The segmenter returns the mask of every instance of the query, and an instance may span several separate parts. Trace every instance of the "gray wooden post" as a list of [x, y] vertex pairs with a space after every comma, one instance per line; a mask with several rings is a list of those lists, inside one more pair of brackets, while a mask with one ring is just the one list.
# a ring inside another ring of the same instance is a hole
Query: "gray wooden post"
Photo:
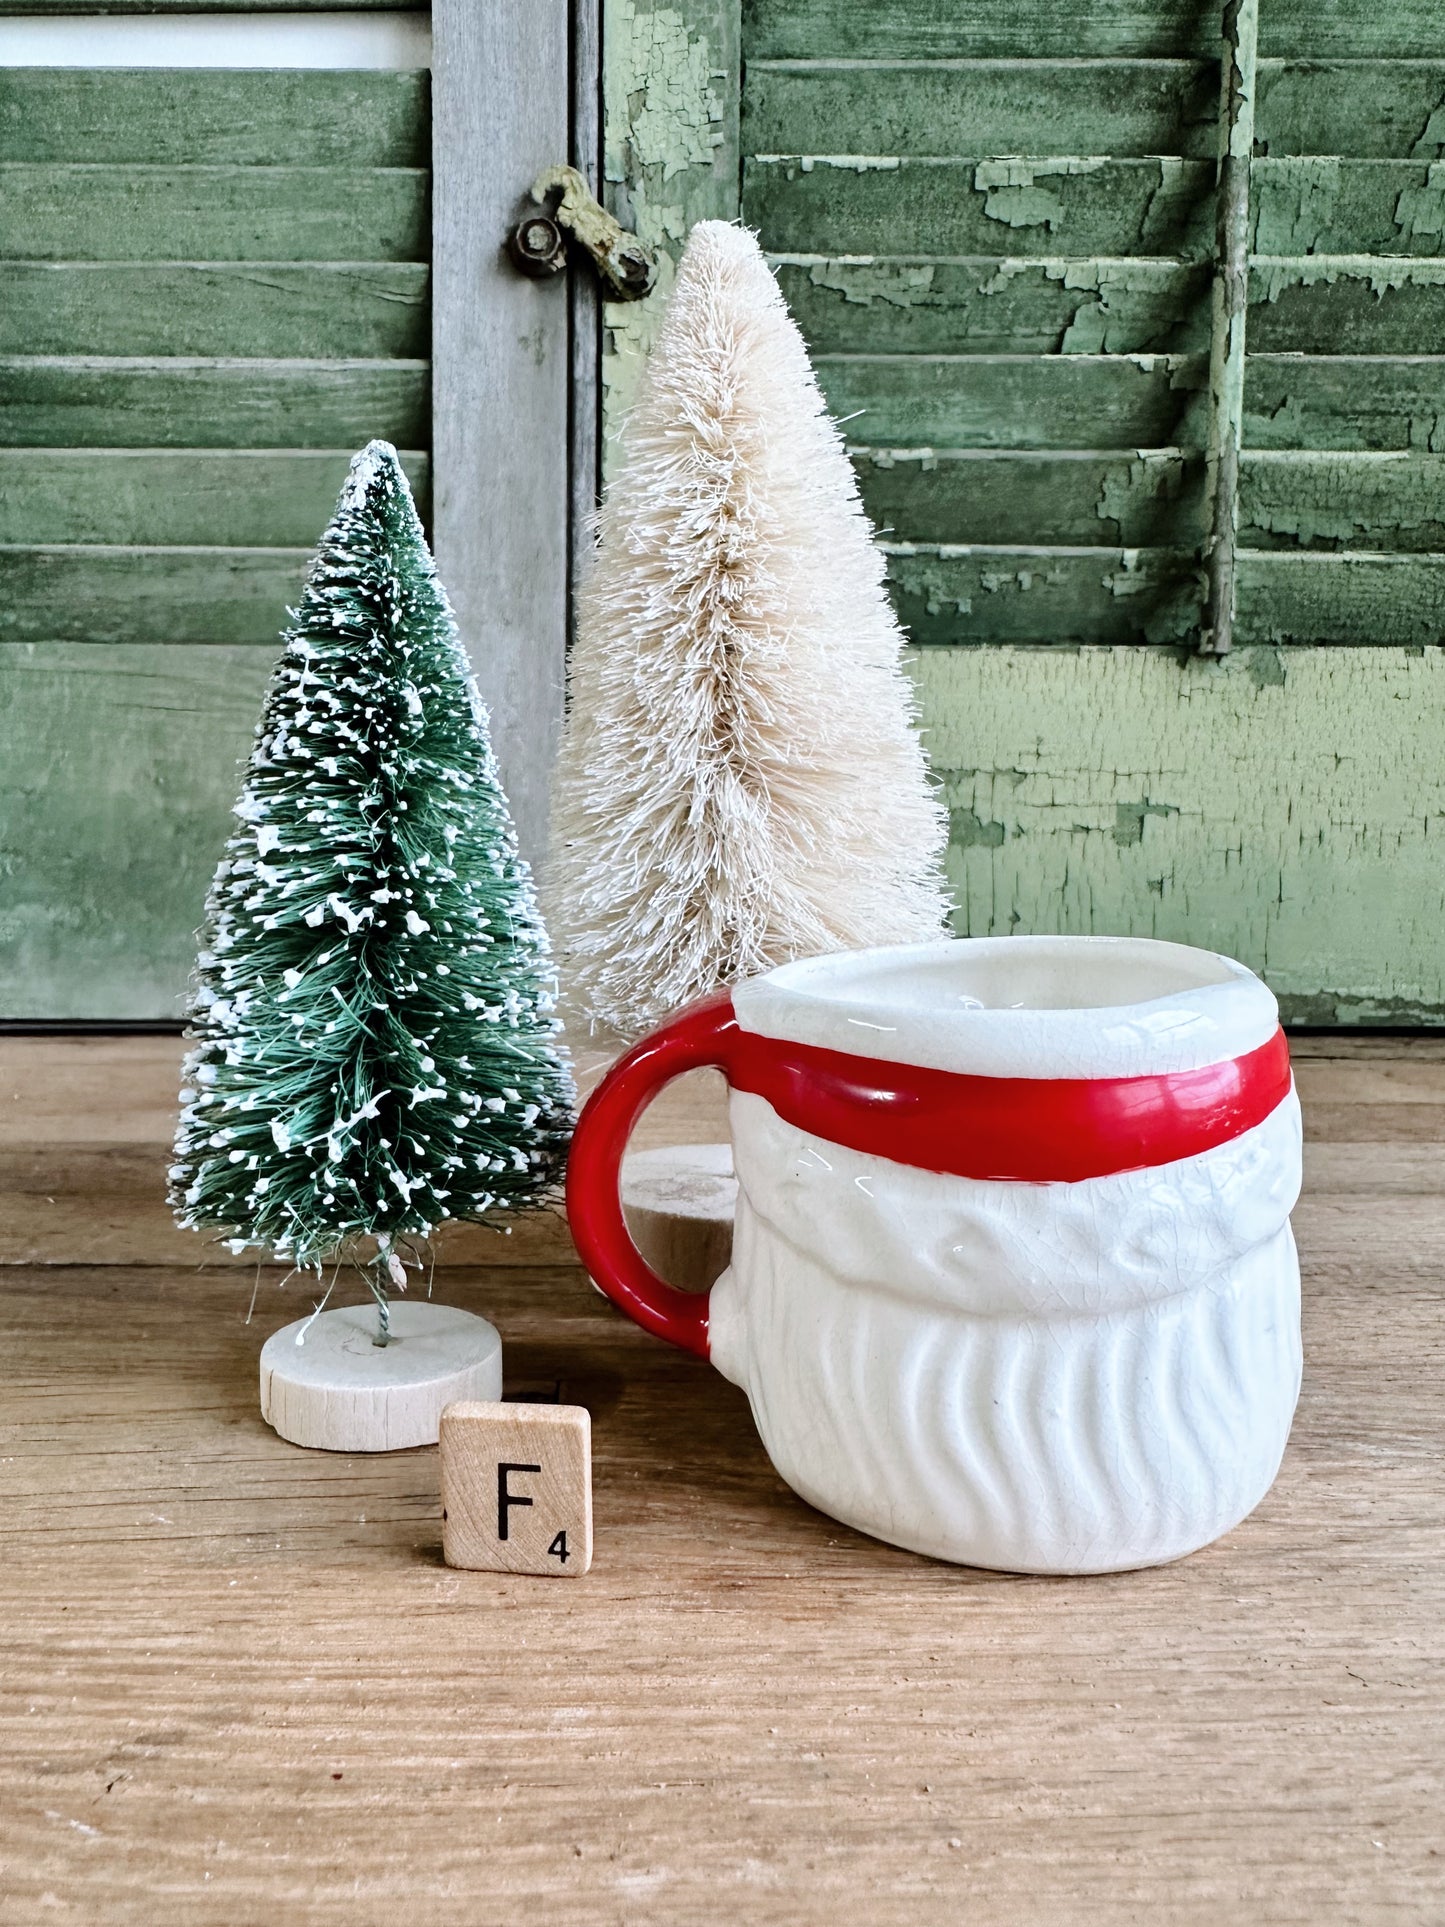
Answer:
[[1235, 599], [1240, 447], [1242, 426], [1249, 260], [1250, 174], [1253, 143], [1258, 0], [1228, 0], [1224, 10], [1216, 228], [1216, 260], [1213, 286], [1207, 484], [1208, 531], [1204, 548], [1207, 588], [1200, 651], [1221, 656], [1231, 650]]
[[433, 399], [434, 549], [491, 715], [494, 741], [524, 853], [535, 862], [545, 849], [550, 771], [564, 699], [569, 543], [569, 303], [565, 286], [521, 277], [503, 253], [505, 235], [538, 172], [571, 157], [569, 0], [433, 0]]

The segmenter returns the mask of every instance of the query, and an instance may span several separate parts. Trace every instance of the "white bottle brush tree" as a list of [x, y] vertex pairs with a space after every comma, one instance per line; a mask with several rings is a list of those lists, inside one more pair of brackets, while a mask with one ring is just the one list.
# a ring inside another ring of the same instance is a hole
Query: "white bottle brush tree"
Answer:
[[571, 1124], [572, 1081], [556, 1039], [555, 994], [547, 945], [490, 746], [487, 721], [395, 450], [375, 441], [356, 460], [313, 564], [268, 693], [230, 838], [211, 890], [191, 1012], [192, 1037], [170, 1195], [181, 1222], [308, 1269], [347, 1259], [361, 1267], [378, 1304], [378, 1342], [388, 1338], [388, 1295], [436, 1224], [539, 1203], [560, 1177]]
[[845, 448], [827, 413], [802, 340], [752, 234], [724, 222], [694, 227], [601, 516], [599, 552], [583, 598], [571, 670], [571, 705], [557, 773], [547, 902], [569, 1013], [602, 1033], [633, 1037], [696, 996], [792, 957], [944, 935], [944, 816], [927, 774], [883, 573]]

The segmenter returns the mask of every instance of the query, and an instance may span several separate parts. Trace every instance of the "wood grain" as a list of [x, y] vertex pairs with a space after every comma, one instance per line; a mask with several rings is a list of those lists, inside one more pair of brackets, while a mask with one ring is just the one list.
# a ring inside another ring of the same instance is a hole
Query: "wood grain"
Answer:
[[[105, 1923], [424, 1920], [431, 1927], [504, 1927], [532, 1915], [583, 1927], [710, 1927], [725, 1910], [760, 1927], [824, 1927], [848, 1908], [875, 1927], [1013, 1927], [1047, 1918], [1084, 1927], [1425, 1923], [1445, 1911], [1439, 1818], [1445, 1786], [1445, 1505], [1437, 1470], [1445, 1397], [1437, 1282], [1445, 1256], [1445, 1068], [1440, 1044], [1297, 1045], [1311, 1162], [1296, 1224], [1303, 1256], [1306, 1378], [1280, 1481], [1257, 1513], [1219, 1545], [1162, 1571], [1087, 1580], [1018, 1579], [937, 1565], [866, 1541], [794, 1500], [766, 1464], [741, 1392], [629, 1326], [568, 1267], [448, 1272], [443, 1295], [499, 1323], [512, 1390], [587, 1406], [593, 1429], [597, 1557], [583, 1587], [444, 1568], [433, 1452], [361, 1460], [297, 1452], [266, 1432], [255, 1409], [256, 1352], [293, 1297], [264, 1296], [249, 1328], [236, 1277], [164, 1267], [52, 1267], [4, 1274], [8, 1385], [0, 1461], [0, 1796], [7, 1815], [2, 1920], [24, 1924], [62, 1908]], [[94, 1086], [65, 1042], [72, 1105], [56, 1093], [46, 1128], [83, 1131]]]
[[437, 161], [434, 186], [433, 447], [436, 481], [433, 547], [491, 718], [495, 748], [523, 854], [535, 863], [545, 850], [551, 767], [563, 713], [570, 562], [568, 390], [572, 363], [567, 294], [560, 277], [545, 283], [522, 277], [504, 254], [504, 240], [538, 174], [571, 155], [568, 0], [495, 0], [478, 9], [467, 0], [437, 0], [432, 9], [434, 138]]

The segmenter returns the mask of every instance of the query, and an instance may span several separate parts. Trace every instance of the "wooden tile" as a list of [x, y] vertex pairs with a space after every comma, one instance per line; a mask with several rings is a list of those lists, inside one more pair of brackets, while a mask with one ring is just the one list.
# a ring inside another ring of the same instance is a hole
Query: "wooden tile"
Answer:
[[453, 1402], [442, 1413], [440, 1424], [440, 1468], [444, 1558], [449, 1565], [463, 1568], [577, 1578], [589, 1570], [592, 1554], [590, 1412], [576, 1405]]

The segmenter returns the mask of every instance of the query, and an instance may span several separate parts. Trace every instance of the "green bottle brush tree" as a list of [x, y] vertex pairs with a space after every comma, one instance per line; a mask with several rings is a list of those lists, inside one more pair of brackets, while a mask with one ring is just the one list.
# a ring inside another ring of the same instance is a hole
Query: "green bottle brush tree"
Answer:
[[481, 1219], [541, 1202], [560, 1180], [572, 1119], [573, 1083], [558, 1040], [553, 973], [528, 867], [519, 854], [480, 699], [396, 452], [377, 440], [357, 456], [310, 571], [265, 702], [232, 832], [213, 882], [191, 1006], [190, 1049], [170, 1197], [181, 1223], [318, 1273], [329, 1259], [361, 1268], [378, 1306], [377, 1343], [390, 1335], [389, 1298], [434, 1227], [447, 1218]]

